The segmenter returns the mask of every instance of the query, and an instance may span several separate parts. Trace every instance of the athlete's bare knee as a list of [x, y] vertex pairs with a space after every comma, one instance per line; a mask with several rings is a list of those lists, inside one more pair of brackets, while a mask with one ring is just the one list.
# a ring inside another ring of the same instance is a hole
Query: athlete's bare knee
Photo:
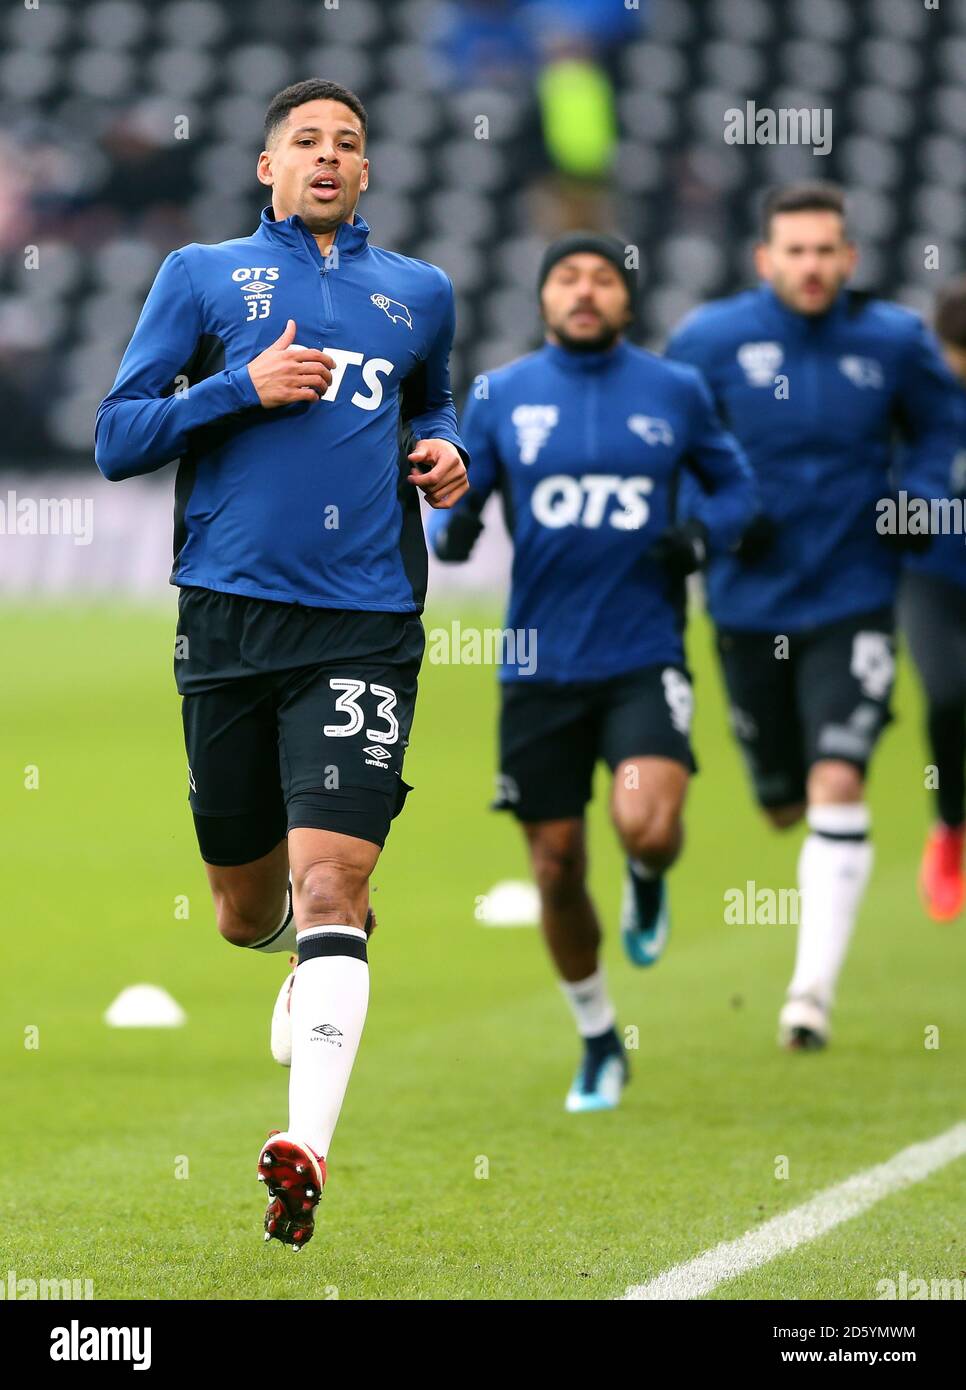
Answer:
[[863, 778], [860, 769], [854, 765], [836, 760], [821, 760], [812, 766], [808, 779], [808, 799], [810, 804], [851, 804], [863, 800]]
[[642, 862], [652, 869], [663, 870], [669, 867], [679, 854], [683, 835], [681, 823], [678, 816], [655, 806], [647, 814], [639, 814], [618, 824], [617, 829], [622, 843], [629, 857]]
[[774, 829], [783, 830], [791, 828], [800, 821], [805, 811], [805, 802], [799, 802], [775, 807], [762, 807], [763, 813]]
[[312, 925], [341, 924], [363, 927], [366, 916], [368, 873], [364, 867], [349, 861], [337, 859], [320, 859], [310, 864], [294, 884], [296, 919], [300, 930]]

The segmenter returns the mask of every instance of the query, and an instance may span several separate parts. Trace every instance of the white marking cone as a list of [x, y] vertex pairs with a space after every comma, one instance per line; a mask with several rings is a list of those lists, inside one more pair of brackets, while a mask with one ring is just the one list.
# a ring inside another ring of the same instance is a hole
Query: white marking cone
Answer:
[[534, 884], [526, 881], [507, 880], [498, 882], [484, 897], [477, 910], [477, 918], [484, 927], [526, 927], [538, 925], [540, 918], [540, 908], [538, 892]]
[[184, 1011], [171, 995], [161, 987], [149, 984], [137, 984], [123, 989], [105, 1012], [104, 1021], [109, 1026], [119, 1028], [156, 1028], [181, 1026], [187, 1021]]

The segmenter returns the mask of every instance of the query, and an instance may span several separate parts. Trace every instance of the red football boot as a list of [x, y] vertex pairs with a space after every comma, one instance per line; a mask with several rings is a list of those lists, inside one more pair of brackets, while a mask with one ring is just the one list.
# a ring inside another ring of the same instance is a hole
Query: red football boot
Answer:
[[265, 1240], [277, 1239], [299, 1251], [313, 1235], [315, 1210], [319, 1202], [326, 1179], [326, 1165], [323, 1157], [316, 1154], [305, 1144], [280, 1131], [271, 1131], [258, 1159], [258, 1179], [267, 1184], [270, 1200], [265, 1215]]
[[940, 823], [933, 827], [928, 836], [922, 859], [920, 873], [920, 889], [927, 913], [933, 920], [942, 922], [951, 921], [961, 913], [966, 899], [966, 878], [963, 871], [964, 838], [966, 838], [966, 826], [950, 827]]

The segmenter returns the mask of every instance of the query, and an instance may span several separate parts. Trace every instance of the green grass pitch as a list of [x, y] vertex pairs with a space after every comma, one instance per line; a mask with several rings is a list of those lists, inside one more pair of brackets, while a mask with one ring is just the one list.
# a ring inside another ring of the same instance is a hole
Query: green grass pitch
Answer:
[[[901, 671], [896, 712], [872, 773], [876, 869], [840, 988], [833, 1047], [824, 1055], [783, 1055], [774, 1044], [776, 1016], [792, 961], [794, 926], [726, 926], [722, 908], [728, 887], [792, 887], [800, 833], [777, 837], [756, 816], [729, 734], [704, 622], [693, 623], [689, 652], [697, 677], [696, 747], [703, 768], [689, 795], [687, 850], [671, 879], [674, 926], [668, 955], [655, 970], [637, 972], [623, 960], [615, 928], [622, 865], [599, 797], [592, 816], [592, 882], [608, 933], [606, 956], [622, 1026], [640, 1029], [625, 1104], [609, 1115], [566, 1116], [561, 1105], [577, 1059], [576, 1038], [534, 929], [484, 929], [474, 918], [475, 900], [498, 880], [527, 874], [520, 836], [511, 819], [488, 812], [495, 744], [496, 674], [486, 667], [425, 665], [406, 777], [417, 786], [374, 877], [379, 928], [371, 948], [372, 994], [368, 1025], [336, 1139], [315, 1239], [302, 1257], [262, 1240], [263, 1189], [255, 1182], [255, 1158], [266, 1131], [285, 1122], [287, 1075], [269, 1057], [267, 1024], [286, 959], [262, 959], [229, 947], [216, 934], [187, 806], [179, 711], [171, 671], [174, 613], [115, 607], [6, 609], [0, 711], [0, 811], [4, 828], [2, 1009], [4, 1110], [15, 1155], [0, 1171], [0, 1277], [92, 1278], [97, 1298], [607, 1298], [801, 1203], [817, 1191], [963, 1119], [965, 925], [933, 926], [918, 908], [914, 876], [928, 814], [918, 696], [910, 669]], [[960, 1160], [821, 1239], [714, 1291], [717, 1298], [873, 1298], [879, 1278], [960, 1278], [966, 1269], [962, 1211], [966, 1165]], [[165, 986], [188, 1012], [187, 1027], [169, 1031], [111, 1031], [101, 1016], [121, 987], [143, 981]], [[191, 904], [188, 921], [175, 916], [180, 894]], [[927, 1028], [939, 1028], [939, 1048], [925, 1047]]]

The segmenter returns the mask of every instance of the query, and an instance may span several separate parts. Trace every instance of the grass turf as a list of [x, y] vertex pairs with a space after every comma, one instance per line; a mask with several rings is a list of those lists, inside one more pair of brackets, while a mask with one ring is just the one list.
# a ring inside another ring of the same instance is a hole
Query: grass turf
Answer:
[[[621, 1025], [640, 1029], [625, 1104], [610, 1115], [565, 1116], [561, 1103], [578, 1056], [573, 1031], [534, 930], [483, 929], [473, 917], [477, 898], [500, 879], [527, 875], [519, 835], [509, 817], [490, 814], [497, 695], [492, 668], [426, 665], [406, 773], [415, 790], [374, 877], [379, 928], [371, 947], [372, 997], [367, 1029], [335, 1144], [317, 1235], [303, 1257], [261, 1241], [262, 1190], [253, 1171], [265, 1130], [285, 1123], [286, 1074], [268, 1056], [268, 1016], [285, 964], [230, 949], [217, 938], [185, 799], [185, 763], [170, 661], [174, 614], [111, 608], [5, 610], [5, 676], [1, 691], [0, 805], [5, 831], [2, 1073], [10, 1132], [39, 1156], [0, 1172], [3, 1264], [23, 1278], [92, 1278], [96, 1298], [607, 1298], [752, 1227], [834, 1182], [962, 1119], [964, 927], [928, 923], [915, 900], [915, 868], [928, 815], [917, 694], [908, 669], [899, 681], [899, 719], [882, 744], [870, 784], [878, 862], [840, 990], [833, 1047], [825, 1055], [785, 1055], [774, 1046], [775, 1019], [792, 961], [794, 926], [725, 925], [726, 888], [793, 886], [799, 833], [770, 835], [755, 814], [729, 734], [704, 624], [696, 622], [689, 643], [697, 680], [696, 746], [703, 769], [689, 795], [687, 851], [671, 880], [674, 927], [668, 955], [656, 970], [636, 972], [622, 959], [615, 929], [622, 866], [599, 795], [591, 818], [592, 884], [608, 931], [607, 960]], [[960, 1161], [818, 1241], [716, 1290], [718, 1298], [872, 1298], [881, 1278], [957, 1278], [966, 1268], [961, 1212], [966, 1164]], [[188, 1026], [174, 1031], [111, 1031], [101, 1014], [122, 987], [142, 980], [165, 986], [188, 1012]], [[939, 1027], [939, 1049], [924, 1046], [927, 1027]], [[175, 915], [181, 894], [191, 905], [188, 921]], [[789, 1177], [775, 1178], [777, 1158], [787, 1156]], [[35, 765], [40, 786], [23, 785]]]

